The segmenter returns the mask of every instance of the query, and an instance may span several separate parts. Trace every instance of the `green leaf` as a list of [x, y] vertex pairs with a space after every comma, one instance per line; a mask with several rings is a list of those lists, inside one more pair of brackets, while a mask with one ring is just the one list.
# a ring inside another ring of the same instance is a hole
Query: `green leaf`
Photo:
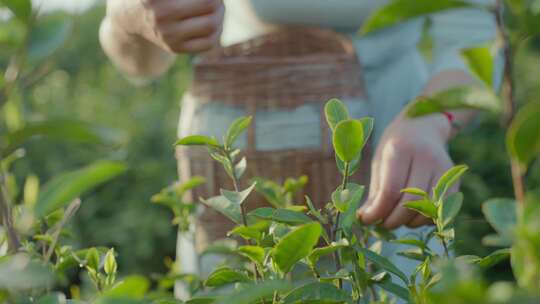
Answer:
[[337, 99], [331, 99], [326, 103], [324, 108], [325, 114], [326, 119], [329, 126], [334, 131], [338, 123], [345, 120], [349, 120], [349, 114], [346, 105], [341, 101]]
[[387, 291], [392, 293], [393, 294], [406, 301], [409, 302], [409, 291], [405, 288], [399, 285], [392, 282], [391, 278], [388, 277], [377, 283], [377, 287], [378, 286]]
[[12, 151], [14, 150], [25, 142], [32, 138], [42, 136], [50, 138], [81, 143], [96, 144], [103, 143], [106, 139], [97, 127], [87, 123], [75, 120], [63, 119], [51, 119], [44, 121], [27, 123], [23, 128], [7, 134], [5, 138], [6, 144], [5, 151]]
[[426, 248], [426, 244], [422, 241], [417, 239], [398, 239], [394, 240], [391, 240], [392, 243], [396, 243], [406, 245], [413, 246], [421, 249], [425, 249]]
[[470, 70], [489, 88], [493, 88], [494, 64], [494, 60], [489, 47], [477, 47], [463, 50], [462, 55]]
[[246, 304], [259, 303], [261, 299], [269, 298], [273, 296], [274, 292], [280, 293], [285, 292], [291, 289], [291, 283], [284, 281], [268, 280], [255, 284], [248, 284], [226, 296], [225, 296], [215, 303], [218, 304]]
[[194, 176], [187, 180], [188, 181], [182, 183], [177, 187], [178, 195], [181, 196], [188, 191], [200, 186], [204, 184], [206, 180], [205, 179], [204, 177], [198, 176]]
[[243, 157], [239, 162], [234, 165], [234, 175], [238, 181], [239, 181], [244, 174], [247, 168], [247, 161], [246, 157]]
[[238, 253], [248, 258], [254, 262], [259, 265], [264, 265], [265, 251], [262, 247], [256, 246], [251, 246], [247, 245], [245, 246], [240, 246], [238, 249]]
[[149, 280], [142, 276], [138, 275], [133, 275], [127, 277], [113, 286], [112, 288], [104, 292], [103, 291], [103, 296], [110, 298], [132, 299], [139, 300], [143, 299], [150, 286]]
[[447, 192], [469, 168], [465, 165], [459, 165], [450, 169], [444, 174], [442, 176], [437, 183], [433, 190], [434, 201], [437, 202], [444, 198]]
[[255, 187], [255, 183], [253, 183], [250, 187], [240, 192], [230, 191], [225, 190], [221, 189], [221, 194], [231, 202], [235, 204], [240, 205], [244, 202]]
[[20, 291], [41, 288], [45, 288], [53, 283], [53, 274], [50, 268], [39, 261], [31, 260], [29, 256], [22, 254], [18, 254], [13, 256], [5, 256], [0, 259], [0, 288], [4, 290]]
[[250, 126], [252, 119], [252, 117], [241, 117], [234, 121], [229, 128], [225, 136], [224, 141], [224, 145], [226, 149], [227, 149], [231, 148], [238, 137], [241, 134]]
[[365, 145], [367, 144], [372, 133], [374, 128], [374, 119], [370, 117], [365, 117], [357, 120], [362, 123], [363, 130], [364, 144]]
[[323, 217], [319, 210], [316, 208], [310, 198], [306, 195], [305, 197], [306, 201], [306, 203], [309, 209], [309, 213], [313, 216], [320, 222], [323, 224], [327, 224], [327, 219]]
[[364, 189], [362, 185], [362, 189], [357, 191], [355, 198], [351, 200], [349, 205], [346, 211], [342, 216], [339, 225], [346, 236], [351, 237], [352, 235], [352, 229], [353, 225], [357, 222], [356, 215], [357, 211], [360, 207], [362, 203], [362, 198]]
[[422, 200], [411, 201], [404, 203], [404, 207], [418, 212], [426, 217], [427, 217], [434, 220], [437, 219], [437, 209], [435, 205], [429, 200], [424, 199]]
[[509, 249], [511, 248], [505, 248], [496, 251], [485, 257], [476, 262], [478, 263], [477, 264], [484, 269], [490, 268], [491, 267], [505, 260], [509, 259], [511, 250]]
[[470, 6], [471, 4], [463, 1], [447, 0], [439, 0], [435, 1], [429, 0], [395, 0], [384, 6], [383, 6], [370, 16], [362, 28], [362, 33], [366, 34], [396, 25], [402, 22], [418, 17], [447, 10]]
[[406, 275], [398, 268], [387, 258], [376, 253], [368, 249], [355, 245], [354, 247], [356, 251], [364, 255], [364, 257], [379, 267], [389, 272], [394, 274], [402, 280], [406, 284], [408, 284], [408, 280]]
[[202, 202], [216, 211], [222, 214], [237, 224], [241, 224], [242, 220], [240, 204], [233, 202], [224, 196], [216, 196], [205, 200], [205, 199], [201, 198]]
[[106, 161], [99, 161], [81, 169], [60, 175], [47, 183], [40, 194], [35, 207], [35, 212], [38, 217], [44, 216], [55, 210], [63, 207], [79, 196], [125, 172], [127, 168], [125, 164], [120, 162]]
[[44, 296], [37, 300], [36, 304], [63, 304], [67, 303], [67, 301], [65, 295], [61, 293], [57, 292], [56, 292]]
[[437, 93], [432, 96], [420, 96], [407, 108], [407, 115], [411, 117], [416, 117], [458, 109], [472, 109], [485, 110], [497, 113], [501, 111], [501, 101], [490, 88], [474, 86], [457, 86]]
[[426, 17], [423, 23], [422, 28], [422, 32], [421, 37], [417, 44], [417, 48], [423, 57], [426, 63], [431, 64], [433, 63], [434, 55], [434, 40], [431, 31], [433, 23], [431, 17]]
[[216, 302], [216, 299], [212, 297], [195, 297], [185, 302], [187, 304], [212, 304]]
[[428, 193], [425, 191], [421, 189], [417, 188], [406, 188], [401, 190], [402, 193], [405, 193], [413, 195], [420, 196], [424, 198], [428, 198]]
[[111, 275], [117, 272], [117, 264], [115, 256], [115, 253], [113, 248], [111, 248], [107, 253], [105, 256], [104, 263], [104, 270], [107, 275]]
[[286, 296], [283, 300], [283, 304], [311, 303], [322, 303], [329, 304], [350, 303], [352, 300], [349, 294], [345, 290], [339, 289], [334, 284], [315, 282], [314, 283], [310, 283], [295, 289]]
[[24, 22], [27, 22], [30, 18], [32, 14], [32, 4], [30, 0], [0, 0], [0, 4], [2, 4], [6, 6], [17, 18]]
[[456, 193], [452, 194], [445, 199], [444, 199], [442, 204], [438, 208], [439, 213], [438, 214], [439, 219], [442, 221], [442, 227], [444, 228], [451, 224], [461, 209], [463, 201], [463, 195], [460, 191]]
[[252, 227], [246, 226], [238, 226], [229, 232], [229, 235], [234, 234], [238, 235], [247, 240], [252, 239], [259, 241], [261, 237], [261, 232], [257, 229]]
[[30, 62], [35, 63], [52, 55], [63, 46], [72, 31], [73, 25], [71, 21], [63, 16], [53, 16], [55, 15], [43, 18], [39, 18], [37, 23], [31, 32], [28, 49], [28, 58]]
[[190, 146], [205, 146], [220, 147], [220, 145], [218, 141], [214, 138], [200, 135], [192, 135], [183, 138], [177, 141], [175, 145]]
[[536, 102], [537, 103], [530, 103], [520, 109], [508, 129], [506, 143], [507, 141], [507, 148], [511, 156], [519, 161], [524, 172], [531, 161], [540, 154], [540, 103]]
[[345, 239], [341, 239], [341, 240], [337, 242], [333, 242], [329, 245], [324, 247], [319, 247], [313, 250], [309, 255], [307, 259], [312, 266], [315, 266], [319, 259], [323, 256], [332, 254], [338, 250], [345, 247], [349, 246], [349, 242]]
[[339, 122], [334, 130], [333, 139], [333, 145], [336, 153], [341, 160], [345, 162], [350, 162], [356, 159], [361, 152], [365, 142], [363, 130], [363, 126], [361, 122], [357, 120], [347, 120]]
[[100, 255], [97, 249], [95, 248], [90, 248], [86, 253], [85, 259], [86, 261], [86, 266], [95, 270], [99, 270], [100, 259]]
[[211, 273], [207, 279], [204, 283], [205, 286], [210, 287], [219, 287], [225, 285], [238, 282], [249, 282], [250, 280], [247, 275], [237, 270], [232, 269], [227, 267], [223, 267], [218, 269]]
[[503, 237], [508, 238], [512, 238], [514, 228], [517, 222], [516, 207], [516, 202], [511, 199], [492, 199], [482, 204], [482, 210], [487, 220], [496, 231]]
[[354, 183], [349, 183], [347, 189], [341, 191], [341, 186], [332, 193], [332, 201], [337, 209], [342, 213], [346, 213], [350, 206], [354, 206], [358, 205], [358, 203], [362, 198], [365, 191], [365, 187]]
[[[356, 158], [349, 163], [349, 174], [347, 175], [351, 176], [355, 174], [358, 170], [359, 169], [361, 164], [362, 156], [360, 153]], [[345, 174], [345, 162], [342, 161], [336, 153], [335, 157], [336, 161], [336, 164], [341, 175], [344, 176]]]
[[318, 242], [323, 229], [320, 224], [316, 222], [303, 225], [285, 235], [273, 250], [273, 258], [275, 263], [281, 272], [288, 273], [297, 262], [309, 255], [313, 248]]
[[263, 208], [258, 208], [250, 212], [248, 215], [263, 219], [292, 225], [299, 225], [312, 222], [311, 218], [310, 218], [301, 212], [285, 209], [276, 209], [268, 207], [261, 207]]

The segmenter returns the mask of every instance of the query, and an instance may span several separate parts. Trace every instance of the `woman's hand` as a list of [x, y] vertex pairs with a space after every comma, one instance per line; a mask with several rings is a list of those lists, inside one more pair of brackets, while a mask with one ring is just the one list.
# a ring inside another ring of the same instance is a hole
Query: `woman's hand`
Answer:
[[415, 212], [404, 207], [404, 203], [419, 198], [408, 194], [404, 194], [400, 192], [403, 188], [416, 187], [429, 192], [443, 173], [454, 165], [446, 150], [446, 145], [452, 129], [446, 118], [441, 114], [436, 114], [424, 117], [412, 119], [407, 118], [403, 112], [386, 129], [375, 153], [371, 169], [372, 173], [368, 200], [358, 211], [358, 217], [364, 224], [372, 224], [382, 220], [382, 224], [385, 228], [394, 229], [404, 225], [411, 227], [416, 227], [430, 223], [430, 220]]
[[224, 12], [223, 0], [108, 0], [108, 6], [107, 17], [114, 26], [130, 34], [142, 37], [164, 50], [171, 53], [196, 53], [206, 51], [219, 44]]

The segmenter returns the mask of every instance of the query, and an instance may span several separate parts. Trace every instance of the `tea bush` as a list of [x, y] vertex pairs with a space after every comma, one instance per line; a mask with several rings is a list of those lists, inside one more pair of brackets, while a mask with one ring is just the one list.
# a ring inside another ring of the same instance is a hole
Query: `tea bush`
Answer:
[[[178, 145], [200, 145], [206, 147], [211, 157], [220, 163], [233, 182], [234, 189], [223, 189], [220, 196], [202, 199], [201, 203], [222, 213], [237, 225], [230, 233], [230, 240], [213, 245], [208, 251], [221, 253], [225, 259], [207, 278], [179, 272], [171, 261], [169, 273], [148, 278], [137, 276], [118, 277], [117, 253], [114, 249], [101, 247], [78, 248], [66, 242], [70, 234], [67, 225], [81, 205], [81, 195], [125, 172], [126, 164], [116, 161], [100, 160], [76, 170], [56, 175], [43, 184], [30, 172], [22, 183], [11, 172], [12, 164], [24, 156], [23, 144], [35, 137], [55, 138], [80, 143], [102, 144], [110, 140], [106, 133], [87, 123], [70, 119], [27, 121], [16, 115], [20, 95], [31, 86], [43, 67], [40, 62], [61, 46], [67, 25], [62, 20], [38, 18], [28, 1], [1, 0], [0, 4], [8, 8], [15, 16], [4, 22], [2, 42], [7, 41], [1, 51], [9, 55], [6, 71], [0, 78], [0, 105], [9, 118], [2, 125], [1, 141], [0, 208], [2, 216], [2, 257], [0, 261], [0, 298], [7, 303], [182, 303], [172, 297], [171, 288], [175, 281], [184, 282], [193, 297], [186, 303], [392, 303], [397, 299], [413, 303], [535, 303], [539, 301], [540, 269], [540, 198], [527, 189], [528, 170], [540, 151], [539, 105], [531, 102], [517, 112], [513, 68], [516, 52], [523, 43], [521, 39], [537, 33], [538, 1], [507, 1], [507, 12], [500, 1], [496, 7], [484, 7], [497, 15], [506, 67], [502, 92], [492, 92], [489, 75], [493, 61], [489, 47], [464, 50], [464, 57], [471, 65], [471, 71], [485, 84], [453, 89], [414, 103], [409, 109], [410, 116], [426, 115], [443, 110], [465, 107], [475, 107], [501, 113], [512, 172], [515, 197], [490, 199], [483, 206], [483, 214], [497, 233], [484, 238], [485, 244], [501, 248], [484, 257], [450, 254], [455, 245], [455, 220], [465, 199], [461, 193], [447, 194], [448, 189], [467, 171], [467, 166], [455, 166], [441, 178], [431, 193], [418, 189], [403, 189], [419, 198], [406, 206], [432, 219], [434, 225], [431, 232], [417, 239], [395, 239], [392, 234], [375, 226], [365, 226], [355, 220], [355, 213], [362, 200], [364, 187], [349, 181], [349, 176], [355, 171], [374, 122], [368, 118], [352, 119], [341, 102], [333, 99], [326, 104], [325, 110], [336, 154], [336, 165], [344, 179], [322, 209], [315, 208], [307, 195], [304, 204], [292, 201], [290, 193], [305, 184], [305, 180], [289, 180], [289, 187], [260, 179], [243, 190], [241, 180], [248, 162], [235, 147], [235, 141], [250, 124], [250, 117], [240, 118], [232, 124], [222, 141], [202, 136], [192, 136], [178, 140]], [[419, 1], [395, 0], [375, 14], [366, 25], [364, 33], [422, 15], [473, 4], [459, 1]], [[200, 203], [184, 201], [183, 194], [205, 181], [197, 177], [183, 184], [172, 185], [153, 197], [153, 202], [168, 206], [174, 215], [173, 223], [180, 231], [187, 230]], [[406, 274], [381, 253], [382, 239], [411, 247], [398, 254], [419, 262], [414, 274]], [[491, 283], [483, 279], [482, 272], [500, 262], [509, 259], [516, 280]], [[273, 206], [247, 212], [243, 203], [254, 189], [275, 191]], [[91, 286], [70, 284], [68, 277], [74, 272], [81, 272]], [[433, 237], [443, 244], [444, 252], [438, 254], [427, 245]], [[66, 301], [66, 291], [72, 299]]]

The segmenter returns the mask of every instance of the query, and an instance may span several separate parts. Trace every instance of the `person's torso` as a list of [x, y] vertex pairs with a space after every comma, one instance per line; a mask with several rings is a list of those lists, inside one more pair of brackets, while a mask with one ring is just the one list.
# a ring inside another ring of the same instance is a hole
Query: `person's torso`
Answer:
[[244, 41], [270, 32], [281, 26], [291, 25], [304, 26], [312, 26], [328, 28], [343, 32], [356, 32], [369, 15], [378, 7], [388, 2], [387, 0], [301, 0], [225, 0], [226, 10], [222, 40], [224, 46]]

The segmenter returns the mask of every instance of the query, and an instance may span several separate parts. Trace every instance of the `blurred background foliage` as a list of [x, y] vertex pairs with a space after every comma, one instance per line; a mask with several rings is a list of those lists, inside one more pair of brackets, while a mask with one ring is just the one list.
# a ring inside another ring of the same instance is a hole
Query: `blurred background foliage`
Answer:
[[[119, 254], [119, 269], [122, 274], [140, 273], [145, 274], [164, 272], [167, 257], [174, 258], [176, 232], [171, 223], [171, 216], [165, 208], [150, 203], [151, 196], [176, 179], [176, 165], [172, 143], [176, 140], [176, 127], [180, 106], [179, 101], [190, 80], [189, 57], [181, 57], [168, 74], [143, 86], [136, 86], [121, 76], [110, 63], [101, 50], [98, 40], [99, 23], [104, 14], [104, 5], [98, 5], [77, 15], [56, 12], [47, 18], [68, 20], [66, 30], [67, 44], [43, 64], [34, 86], [18, 95], [5, 106], [5, 123], [14, 127], [23, 121], [46, 117], [75, 118], [106, 128], [114, 144], [106, 145], [71, 145], [63, 143], [53, 144], [49, 141], [33, 140], [29, 145], [29, 156], [15, 165], [15, 173], [34, 172], [44, 181], [56, 173], [79, 167], [97, 158], [113, 158], [127, 161], [130, 171], [87, 197], [73, 224], [74, 238], [80, 247], [97, 246], [114, 247]], [[456, 163], [467, 163], [471, 168], [462, 184], [466, 199], [465, 210], [458, 221], [457, 248], [463, 254], [487, 255], [492, 249], [481, 246], [481, 238], [492, 230], [481, 215], [480, 205], [489, 197], [512, 197], [509, 164], [505, 154], [504, 135], [495, 116], [484, 115], [479, 119], [478, 124], [454, 140], [450, 148]], [[528, 46], [518, 58], [517, 74], [519, 83], [518, 100], [535, 100], [540, 94], [540, 41], [529, 41]], [[531, 186], [540, 184], [540, 166], [536, 163], [529, 172]], [[493, 270], [492, 278], [510, 276], [509, 265], [502, 264]], [[0, 63], [5, 63], [8, 53], [0, 49]], [[26, 117], [30, 113], [41, 117]]]

